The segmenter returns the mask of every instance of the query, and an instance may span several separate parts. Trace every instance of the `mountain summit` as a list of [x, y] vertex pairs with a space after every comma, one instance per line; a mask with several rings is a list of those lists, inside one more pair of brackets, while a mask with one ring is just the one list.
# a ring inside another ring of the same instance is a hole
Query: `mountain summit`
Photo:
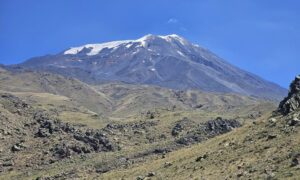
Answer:
[[165, 36], [159, 36], [150, 34], [136, 40], [132, 40], [116, 41], [98, 44], [89, 44], [78, 47], [72, 47], [56, 55], [49, 55], [30, 59], [21, 64], [8, 67], [8, 69], [15, 70], [26, 69], [31, 70], [44, 71], [69, 76], [75, 77], [87, 83], [94, 83], [101, 80], [117, 81], [132, 84], [147, 84], [156, 85], [173, 89], [198, 89], [206, 91], [243, 94], [247, 95], [272, 99], [280, 99], [287, 93], [286, 89], [265, 80], [255, 75], [240, 69], [223, 60], [205, 48], [191, 42], [180, 36], [174, 34]]

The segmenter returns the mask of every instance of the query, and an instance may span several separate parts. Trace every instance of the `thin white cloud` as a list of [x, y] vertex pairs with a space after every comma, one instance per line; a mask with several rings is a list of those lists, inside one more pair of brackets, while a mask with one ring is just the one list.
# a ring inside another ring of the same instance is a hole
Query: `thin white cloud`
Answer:
[[168, 21], [169, 24], [174, 24], [178, 23], [178, 20], [175, 18], [170, 18]]
[[182, 22], [177, 19], [173, 17], [169, 19], [168, 19], [167, 23], [169, 27], [170, 28], [174, 28], [178, 30], [179, 31], [185, 32], [189, 30], [184, 26], [184, 24]]
[[180, 27], [180, 30], [183, 31], [187, 31], [187, 28], [183, 27]]

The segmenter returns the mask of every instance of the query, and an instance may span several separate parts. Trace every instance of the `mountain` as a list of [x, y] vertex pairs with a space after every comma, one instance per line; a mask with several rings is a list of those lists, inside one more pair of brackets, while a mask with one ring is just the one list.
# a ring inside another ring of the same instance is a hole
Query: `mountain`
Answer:
[[98, 84], [105, 83], [106, 80], [115, 81], [131, 84], [143, 84], [156, 85], [167, 88], [180, 90], [191, 89], [197, 89], [205, 91], [230, 93], [234, 93], [279, 100], [288, 92], [285, 89], [273, 83], [267, 81], [255, 75], [240, 69], [223, 60], [205, 48], [191, 42], [177, 35], [158, 36], [149, 34], [139, 39], [135, 40], [116, 41], [99, 44], [88, 44], [83, 46], [71, 48], [55, 55], [49, 55], [32, 58], [23, 63], [6, 67], [6, 69], [13, 71], [28, 70], [44, 71], [77, 78], [82, 81], [92, 84]]

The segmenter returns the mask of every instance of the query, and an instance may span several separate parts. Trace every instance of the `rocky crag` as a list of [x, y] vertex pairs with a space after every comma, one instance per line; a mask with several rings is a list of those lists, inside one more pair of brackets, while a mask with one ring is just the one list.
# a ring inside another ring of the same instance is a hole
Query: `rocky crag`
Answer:
[[292, 83], [291, 82], [289, 93], [287, 97], [282, 101], [281, 102], [279, 106], [278, 111], [285, 115], [298, 109], [299, 107], [300, 109], [300, 74], [299, 77], [298, 75]]

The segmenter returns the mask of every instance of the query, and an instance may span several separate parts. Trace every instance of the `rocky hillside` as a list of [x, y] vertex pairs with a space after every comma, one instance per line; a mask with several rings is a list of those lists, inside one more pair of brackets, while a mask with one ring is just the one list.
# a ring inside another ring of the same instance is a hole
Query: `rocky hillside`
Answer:
[[0, 179], [79, 179], [90, 177], [101, 178], [113, 170], [129, 169], [158, 159], [165, 158], [171, 153], [206, 141], [233, 130], [262, 116], [276, 106], [274, 102], [241, 95], [203, 92], [194, 90], [183, 91], [166, 89], [149, 85], [141, 86], [111, 83], [95, 86], [88, 85], [76, 79], [45, 73], [27, 71], [23, 72], [10, 72], [2, 71], [0, 77]]
[[[184, 179], [197, 177], [212, 178], [222, 176], [213, 170], [220, 168], [230, 178], [238, 176], [259, 178], [270, 177], [287, 177], [286, 168], [290, 171], [292, 177], [297, 175], [298, 149], [293, 145], [299, 143], [298, 132], [298, 104], [299, 87], [298, 78], [292, 83], [289, 95], [280, 105], [280, 109], [270, 117], [265, 114], [275, 108], [276, 102], [242, 95], [204, 92], [195, 90], [172, 90], [150, 85], [131, 85], [119, 83], [107, 83], [100, 85], [90, 85], [73, 78], [67, 78], [49, 73], [28, 71], [20, 72], [10, 72], [3, 70], [0, 75], [0, 179], [82, 179], [86, 178], [105, 179], [143, 179], [147, 178], [158, 179], [174, 179], [174, 175], [180, 179]], [[242, 166], [237, 169], [245, 174], [241, 175], [233, 168], [253, 157], [251, 173], [249, 168]], [[283, 169], [275, 168], [274, 162], [278, 163]], [[262, 160], [258, 166], [255, 157]], [[273, 151], [275, 156], [266, 159]], [[262, 165], [267, 171], [261, 171]], [[279, 153], [285, 157], [280, 159]], [[198, 167], [199, 163], [207, 163]], [[262, 120], [255, 121], [256, 117]], [[213, 166], [218, 163], [218, 168]], [[270, 173], [263, 176], [264, 172]]]
[[[286, 114], [281, 105], [273, 114], [267, 114], [252, 122], [250, 121], [245, 125], [241, 127], [241, 123], [236, 119], [237, 115], [241, 116], [243, 109], [239, 109], [234, 115], [229, 108], [227, 113], [223, 114], [219, 111], [207, 112], [201, 115], [193, 111], [185, 112], [177, 111], [173, 109], [150, 111], [134, 119], [118, 122], [110, 122], [101, 128], [91, 128], [83, 123], [66, 123], [55, 117], [52, 111], [45, 110], [42, 106], [34, 107], [15, 96], [7, 93], [0, 93], [0, 120], [1, 124], [0, 131], [0, 179], [82, 179], [86, 178], [109, 179], [219, 179], [220, 177], [230, 179], [296, 179], [300, 176], [299, 172], [300, 148], [299, 130], [300, 109], [295, 105], [300, 102], [294, 100], [300, 92], [291, 90], [286, 102], [292, 102]], [[299, 90], [298, 78], [291, 84], [291, 89]], [[256, 118], [252, 115], [247, 118]]]
[[170, 124], [164, 122], [154, 117], [149, 117], [139, 121], [124, 123], [109, 123], [106, 127], [98, 129], [92, 129], [83, 124], [77, 123], [64, 123], [54, 117], [47, 111], [33, 107], [16, 97], [9, 94], [0, 94], [0, 120], [1, 124], [0, 133], [0, 179], [22, 179], [26, 178], [31, 179], [83, 178], [87, 176], [98, 176], [113, 169], [117, 169], [121, 167], [130, 167], [134, 164], [144, 162], [150, 159], [164, 156], [168, 153], [185, 146], [205, 141], [218, 135], [231, 131], [236, 128], [242, 125], [234, 119], [225, 119], [219, 118], [208, 121], [198, 122], [193, 121], [187, 118], [182, 119]]
[[236, 179], [300, 179], [300, 137], [300, 115], [299, 98], [300, 92], [299, 75], [292, 83], [290, 87], [290, 94], [281, 103], [278, 109], [271, 114], [262, 117], [253, 122], [226, 134], [211, 139], [201, 144], [169, 153], [165, 158], [156, 160], [128, 169], [109, 172], [100, 176], [105, 179], [184, 179]]
[[240, 69], [223, 60], [205, 48], [191, 42], [177, 35], [160, 36], [152, 35], [148, 35], [136, 40], [117, 41], [99, 44], [88, 44], [83, 46], [71, 48], [56, 55], [50, 55], [32, 58], [21, 64], [6, 67], [6, 69], [13, 71], [32, 70], [49, 72], [79, 79], [90, 84], [96, 84], [103, 83], [103, 80], [116, 81], [131, 84], [144, 84], [157, 85], [163, 87], [180, 90], [191, 89], [214, 92], [237, 93], [252, 96], [279, 100], [285, 96], [287, 91], [275, 84], [267, 81], [255, 75]]
[[[16, 97], [9, 94], [1, 94], [0, 101], [0, 118], [1, 122], [0, 135], [1, 140], [0, 163], [1, 165], [0, 170], [1, 174], [13, 171], [23, 171], [27, 169], [27, 171], [38, 168], [40, 166], [49, 165], [75, 154], [108, 151], [115, 151], [117, 148], [106, 136], [103, 131], [90, 130], [84, 129], [82, 124], [66, 124], [53, 117], [45, 111], [33, 108]], [[0, 179], [5, 178], [0, 175]]]

